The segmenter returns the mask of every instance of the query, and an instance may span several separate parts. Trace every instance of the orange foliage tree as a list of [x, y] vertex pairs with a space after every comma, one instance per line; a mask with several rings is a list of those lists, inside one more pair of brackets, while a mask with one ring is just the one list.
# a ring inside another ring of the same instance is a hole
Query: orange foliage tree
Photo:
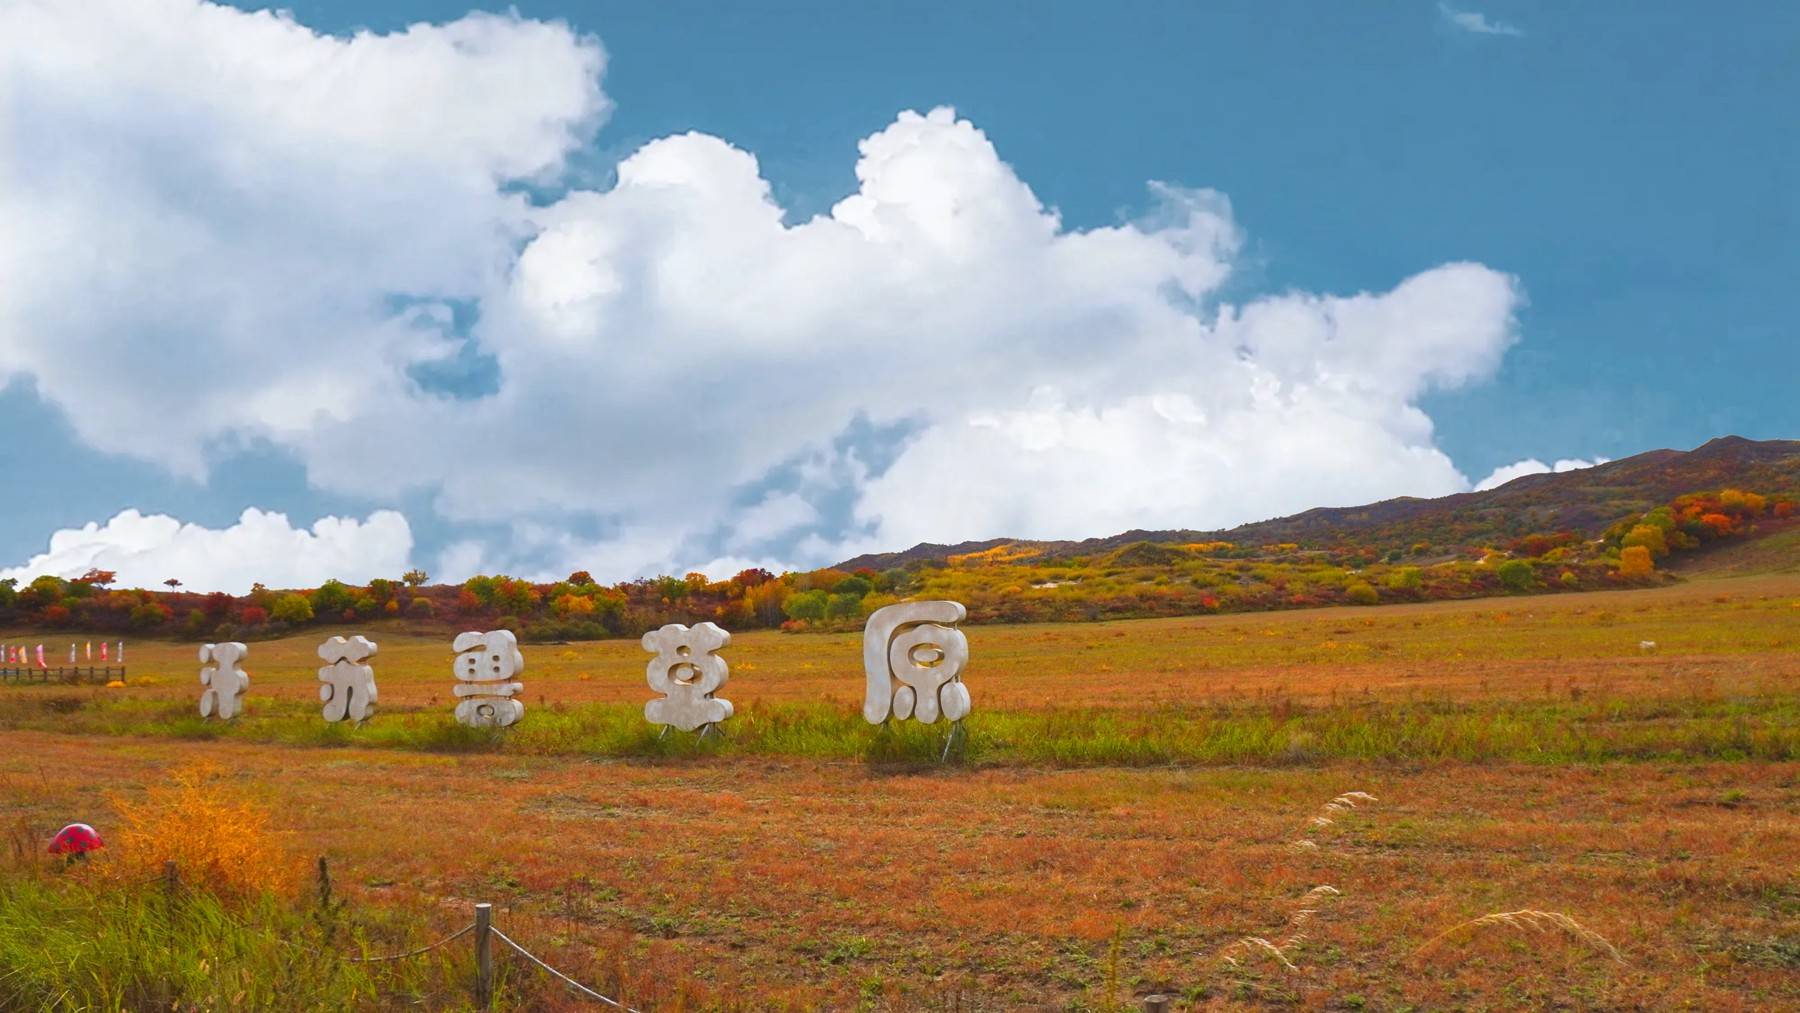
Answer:
[[1625, 577], [1642, 577], [1654, 574], [1654, 563], [1650, 549], [1641, 545], [1634, 545], [1621, 550], [1618, 573]]

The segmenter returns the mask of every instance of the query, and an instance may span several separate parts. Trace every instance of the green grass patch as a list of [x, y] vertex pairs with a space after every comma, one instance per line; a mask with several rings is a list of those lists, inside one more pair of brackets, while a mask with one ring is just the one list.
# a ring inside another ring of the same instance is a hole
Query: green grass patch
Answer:
[[91, 882], [78, 875], [14, 869], [0, 877], [0, 1008], [15, 1010], [335, 1010], [380, 1009], [422, 1004], [438, 1008], [468, 1005], [472, 980], [470, 950], [454, 945], [419, 958], [383, 963], [353, 963], [340, 955], [403, 948], [412, 935], [389, 923], [392, 939], [373, 943], [365, 932], [345, 926], [328, 933], [317, 916], [266, 896], [233, 902], [185, 888], [171, 894], [158, 885], [122, 886]]
[[[1788, 694], [1684, 699], [1591, 698], [1534, 702], [1381, 701], [1311, 706], [1223, 705], [1151, 711], [1088, 708], [979, 711], [968, 720], [953, 760], [984, 765], [1114, 766], [1325, 763], [1338, 760], [1581, 763], [1620, 761], [1792, 760], [1800, 756], [1800, 699]], [[0, 717], [0, 729], [263, 742], [318, 748], [348, 747], [656, 760], [757, 756], [906, 764], [937, 763], [950, 727], [909, 722], [873, 727], [839, 704], [750, 704], [719, 731], [707, 737], [649, 726], [636, 704], [556, 704], [529, 711], [522, 723], [510, 729], [472, 729], [456, 724], [447, 710], [386, 711], [361, 727], [324, 723], [311, 705], [263, 700], [232, 724], [200, 721], [183, 707], [148, 701], [96, 698], [75, 711], [20, 706]]]

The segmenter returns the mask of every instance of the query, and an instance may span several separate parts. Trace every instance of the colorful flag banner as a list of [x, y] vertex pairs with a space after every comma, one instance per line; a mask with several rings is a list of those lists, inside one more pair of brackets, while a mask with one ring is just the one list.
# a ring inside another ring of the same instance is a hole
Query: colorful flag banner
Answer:
[[107, 642], [102, 642], [100, 646], [100, 660], [105, 663], [108, 659], [108, 646]]
[[93, 645], [91, 641], [86, 643], [86, 659], [90, 661], [93, 659]]
[[44, 645], [41, 643], [37, 645], [37, 664], [40, 669], [47, 669], [47, 664], [45, 656]]
[[76, 645], [71, 642], [69, 654], [69, 662], [72, 666], [77, 662], [77, 656]]

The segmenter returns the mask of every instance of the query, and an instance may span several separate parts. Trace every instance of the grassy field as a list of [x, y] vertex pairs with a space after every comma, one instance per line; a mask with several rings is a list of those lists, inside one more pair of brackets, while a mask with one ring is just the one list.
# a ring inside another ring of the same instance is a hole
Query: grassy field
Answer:
[[[379, 950], [415, 945], [462, 925], [473, 901], [493, 901], [498, 925], [557, 965], [646, 1009], [1114, 1009], [1161, 990], [1196, 1008], [1259, 1004], [1308, 1008], [1793, 1008], [1800, 992], [1800, 576], [1701, 581], [1649, 591], [1094, 624], [969, 628], [976, 714], [960, 761], [936, 765], [940, 731], [875, 732], [855, 714], [862, 690], [856, 636], [746, 634], [727, 649], [738, 713], [725, 740], [658, 739], [641, 722], [644, 654], [633, 641], [526, 647], [526, 722], [507, 736], [465, 733], [451, 724], [449, 645], [377, 628], [381, 712], [363, 729], [326, 728], [318, 715], [313, 638], [252, 644], [248, 716], [227, 729], [192, 718], [198, 668], [189, 645], [131, 644], [132, 684], [124, 688], [0, 687], [0, 787], [16, 842], [0, 904], [1, 1001], [45, 959], [60, 918], [138, 920], [154, 907], [105, 871], [131, 862], [123, 847], [68, 872], [42, 869], [34, 841], [69, 819], [101, 826], [176, 768], [199, 763], [274, 813], [295, 878], [320, 854], [332, 858], [346, 935]], [[318, 913], [294, 889], [229, 909], [258, 932], [218, 939], [260, 981], [325, 982], [327, 971], [281, 956], [275, 936], [314, 940]], [[329, 978], [335, 1000], [365, 1006], [467, 1004], [466, 966], [429, 957], [423, 967]], [[1432, 939], [1469, 918], [1517, 909], [1564, 913], [1617, 949], [1623, 963], [1580, 933], [1491, 924]], [[569, 1000], [538, 971], [503, 959], [503, 1003], [543, 1009]], [[183, 992], [199, 1008], [233, 1006], [230, 986]], [[276, 993], [298, 1009], [325, 1000], [297, 985]], [[1347, 790], [1371, 794], [1353, 809], [1323, 807]]]

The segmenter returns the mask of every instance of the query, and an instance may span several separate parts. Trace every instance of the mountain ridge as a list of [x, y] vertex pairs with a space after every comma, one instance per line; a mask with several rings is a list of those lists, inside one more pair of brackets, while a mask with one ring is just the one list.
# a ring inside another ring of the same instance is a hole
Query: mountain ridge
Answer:
[[1311, 548], [1397, 544], [1401, 541], [1459, 542], [1500, 541], [1538, 532], [1569, 530], [1593, 538], [1624, 516], [1645, 512], [1683, 494], [1730, 486], [1753, 488], [1760, 492], [1800, 494], [1800, 440], [1754, 440], [1726, 434], [1687, 451], [1661, 448], [1576, 471], [1524, 475], [1493, 489], [1431, 498], [1401, 497], [1350, 507], [1315, 507], [1296, 514], [1219, 529], [1135, 529], [1108, 536], [1074, 540], [1037, 540], [1000, 537], [954, 543], [921, 543], [904, 550], [859, 555], [835, 565], [840, 570], [886, 570], [1014, 546], [1050, 558], [1083, 556], [1113, 551], [1134, 543], [1191, 543], [1223, 541], [1241, 545], [1292, 543]]

